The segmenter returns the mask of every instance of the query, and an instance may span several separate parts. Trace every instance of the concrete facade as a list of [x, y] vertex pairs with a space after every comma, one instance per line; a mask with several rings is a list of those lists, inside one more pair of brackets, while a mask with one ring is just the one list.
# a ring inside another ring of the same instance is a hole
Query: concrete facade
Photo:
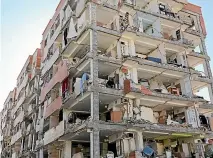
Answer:
[[[207, 34], [201, 8], [190, 3], [186, 0], [93, 0], [61, 0], [53, 17], [49, 22], [42, 35], [41, 49], [36, 49], [34, 54], [29, 56], [17, 79], [17, 87], [9, 95], [0, 114], [1, 118], [1, 133], [0, 137], [1, 157], [6, 158], [11, 157], [16, 158], [20, 157], [27, 158], [65, 158], [90, 157], [94, 158], [107, 157], [138, 157], [147, 156], [144, 150], [148, 147], [155, 152], [154, 156], [169, 157], [165, 154], [192, 156], [192, 153], [199, 157], [204, 155], [204, 149], [199, 150], [199, 142], [204, 138], [211, 140], [213, 128], [213, 91], [212, 74], [209, 63], [210, 59], [205, 46], [205, 38]], [[198, 91], [207, 88], [209, 96], [199, 96]], [[196, 67], [203, 67], [202, 71]], [[205, 142], [205, 146], [211, 144]]]

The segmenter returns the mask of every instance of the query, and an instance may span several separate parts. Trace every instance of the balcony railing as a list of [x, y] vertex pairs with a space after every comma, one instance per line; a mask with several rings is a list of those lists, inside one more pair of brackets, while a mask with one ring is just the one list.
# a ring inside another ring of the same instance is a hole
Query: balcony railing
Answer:
[[14, 127], [19, 123], [23, 121], [24, 115], [24, 111], [21, 111], [17, 117], [14, 121]]
[[129, 5], [135, 5], [135, 1], [137, 0], [123, 0], [123, 3], [125, 3]]
[[202, 35], [201, 34], [199, 30], [196, 30], [189, 28], [185, 30], [185, 32], [198, 36]]
[[107, 6], [117, 7], [118, 5], [118, 0], [117, 1], [115, 0], [116, 1], [108, 0], [97, 0], [96, 3], [101, 4]]
[[11, 145], [12, 145], [22, 137], [22, 129], [20, 129], [16, 134], [12, 136], [11, 141]]
[[188, 3], [188, 0], [175, 0], [176, 2], [186, 4]]
[[45, 132], [43, 140], [44, 144], [45, 145], [46, 145], [56, 140], [61, 137], [64, 133], [65, 129], [65, 121], [61, 121], [57, 126], [50, 129], [46, 132]]
[[62, 98], [61, 97], [57, 97], [53, 102], [46, 106], [46, 110], [44, 115], [46, 115], [43, 117], [47, 118], [48, 117], [57, 110], [59, 110], [61, 108], [62, 104]]
[[30, 80], [31, 74], [27, 73], [27, 76], [26, 74], [22, 82], [17, 88], [17, 93], [16, 91], [17, 96], [18, 96], [20, 92], [23, 88], [24, 87], [27, 85], [29, 78]]
[[46, 61], [44, 66], [42, 70], [42, 75], [44, 75], [52, 66], [56, 61], [60, 55], [60, 48], [57, 48], [53, 54], [54, 55], [50, 56], [48, 60]]
[[16, 114], [15, 113], [18, 109], [24, 102], [26, 98], [25, 92], [21, 97], [21, 99], [20, 97], [16, 105], [12, 111], [12, 114]]
[[190, 25], [188, 26], [193, 26], [194, 24], [194, 20], [190, 17], [182, 15], [179, 15], [180, 20], [185, 24]]
[[182, 43], [186, 45], [193, 46], [194, 46], [193, 41], [185, 38], [182, 38]]
[[49, 82], [45, 84], [43, 88], [41, 90], [41, 102], [43, 102], [44, 101], [47, 94], [58, 82], [62, 82], [68, 75], [69, 74], [68, 70], [68, 66], [67, 65], [68, 61], [67, 60], [63, 60], [57, 65], [58, 67], [58, 71], [54, 75]]

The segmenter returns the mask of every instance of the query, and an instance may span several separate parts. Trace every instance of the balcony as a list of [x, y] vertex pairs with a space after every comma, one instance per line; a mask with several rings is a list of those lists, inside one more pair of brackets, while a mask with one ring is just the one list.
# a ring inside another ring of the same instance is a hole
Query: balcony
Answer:
[[38, 118], [36, 126], [36, 132], [43, 131], [44, 119], [45, 118]]
[[74, 111], [83, 111], [87, 112], [91, 110], [91, 102], [92, 98], [91, 96], [93, 91], [98, 91], [99, 93], [99, 102], [100, 100], [99, 107], [100, 111], [103, 112], [107, 110], [106, 107], [106, 105], [110, 104], [111, 102], [116, 100], [122, 97], [123, 95], [123, 90], [117, 89], [115, 88], [117, 87], [111, 87], [107, 86], [107, 81], [109, 80], [101, 79], [100, 78], [97, 80], [98, 84], [98, 88], [94, 88], [92, 84], [91, 86], [90, 80], [87, 80], [87, 83], [85, 83], [86, 86], [81, 89], [83, 89], [83, 93], [81, 90], [79, 86], [81, 80], [79, 79], [81, 78], [77, 78], [76, 81], [76, 83], [74, 85], [75, 89], [74, 92], [66, 91], [66, 94], [64, 95], [63, 102], [63, 108], [67, 108]]
[[[180, 52], [180, 51], [184, 51], [184, 48], [190, 48], [194, 49], [194, 44], [191, 37], [189, 36], [184, 36], [184, 39], [182, 36], [178, 38], [172, 35], [176, 33], [175, 29], [177, 29], [176, 25], [177, 23], [173, 25], [167, 23], [167, 25], [161, 25], [161, 24], [158, 18], [153, 16], [147, 15], [146, 17], [144, 14], [138, 13], [135, 17], [133, 26], [132, 27], [128, 27], [125, 31], [124, 29], [123, 36], [124, 36], [133, 40], [136, 42], [140, 43], [140, 45], [143, 45], [157, 48], [163, 41], [165, 44], [165, 48], [174, 49]], [[143, 19], [145, 18], [145, 20], [141, 21], [140, 17], [141, 15]], [[164, 26], [172, 26], [169, 28]], [[148, 16], [150, 20], [146, 19]]]
[[53, 54], [50, 58], [50, 59], [47, 60], [44, 65], [42, 69], [42, 76], [49, 70], [59, 57], [60, 55], [60, 48], [57, 48]]
[[[201, 59], [199, 60], [206, 59], [210, 61], [210, 57], [206, 54], [204, 54], [204, 53], [200, 51], [201, 52], [197, 52], [193, 50], [194, 51], [192, 51], [188, 54], [189, 62], [195, 60], [197, 60], [193, 62], [196, 63], [201, 63], [204, 61], [196, 61], [200, 59], [199, 58]], [[193, 63], [192, 65], [194, 65]]]
[[33, 110], [36, 105], [37, 104], [30, 104], [28, 107], [27, 111], [27, 115], [29, 115], [33, 113]]
[[[168, 22], [166, 23], [171, 23], [176, 24], [173, 22], [175, 22], [184, 26], [185, 27], [193, 26], [192, 19], [187, 17], [188, 16], [182, 16], [182, 14], [179, 14], [179, 11], [183, 9], [186, 2], [185, 0], [180, 0], [180, 2], [175, 0], [161, 0], [161, 2], [165, 2], [163, 3], [168, 5], [161, 5], [161, 7], [158, 6], [160, 5], [156, 2], [151, 0], [123, 0], [124, 3], [121, 3], [124, 5], [121, 5], [121, 9], [127, 12], [133, 8], [138, 11], [143, 12], [148, 15], [152, 15], [156, 17], [160, 17], [162, 21], [163, 20], [165, 20]], [[131, 13], [134, 14], [134, 12]]]
[[210, 78], [203, 73], [197, 71], [192, 74], [191, 75], [190, 80], [191, 78], [191, 82], [192, 90], [194, 91], [198, 91], [203, 88], [209, 86], [207, 85], [212, 83], [212, 78]]
[[143, 59], [139, 57], [127, 57], [124, 62], [124, 66], [127, 66], [133, 68], [137, 68], [137, 72], [138, 76], [145, 79], [149, 79], [153, 77], [165, 78], [165, 80], [175, 81], [182, 78], [187, 74], [189, 73], [189, 69], [182, 66], [179, 66], [171, 64], [161, 63], [153, 61], [152, 59], [156, 59], [157, 60], [158, 58]]
[[28, 89], [26, 89], [26, 98], [25, 102], [27, 103], [31, 103], [32, 100], [37, 96], [38, 92], [38, 88], [36, 88], [33, 86], [32, 86]]
[[[133, 99], [140, 99], [142, 105], [146, 106], [150, 108], [153, 108], [154, 111], [159, 111], [171, 109], [172, 107], [176, 108], [180, 108], [193, 106], [195, 102], [200, 103], [204, 103], [207, 101], [206, 100], [199, 98], [194, 98], [188, 97], [184, 95], [181, 95], [177, 93], [166, 92], [160, 91], [151, 90], [142, 85], [133, 83], [130, 80], [129, 84], [124, 84], [124, 89], [126, 96], [127, 97]], [[128, 81], [125, 81], [125, 83], [128, 83]]]
[[6, 121], [2, 121], [1, 124], [1, 128], [4, 129], [6, 125]]
[[106, 7], [111, 7], [109, 8], [117, 9], [118, 8], [119, 0], [112, 0], [114, 1], [110, 0], [96, 0], [95, 2], [102, 5]]
[[7, 115], [8, 109], [5, 109], [3, 113], [2, 118], [3, 118]]
[[69, 62], [67, 60], [63, 60], [57, 65], [58, 69], [57, 72], [54, 74], [52, 78], [48, 83], [44, 84], [44, 85], [41, 90], [41, 96], [40, 98], [42, 103], [44, 101], [47, 94], [48, 93], [49, 93], [52, 88], [58, 83], [60, 83], [69, 75], [67, 63]]
[[174, 0], [180, 3], [187, 4], [188, 4], [188, 0]]
[[53, 102], [48, 105], [46, 105], [46, 107], [44, 115], [45, 118], [49, 117], [51, 114], [58, 110], [62, 107], [62, 99], [63, 98], [60, 97], [56, 98]]
[[57, 126], [50, 129], [46, 132], [45, 132], [43, 140], [43, 144], [46, 145], [47, 145], [55, 141], [60, 138], [60, 137], [64, 135], [65, 131], [65, 121], [61, 121]]
[[21, 111], [14, 121], [13, 127], [14, 126], [15, 127], [18, 123], [22, 122], [24, 117], [24, 111]]
[[192, 34], [200, 37], [201, 35], [201, 34], [199, 30], [195, 30], [190, 28], [188, 28], [184, 31], [190, 34]]
[[22, 129], [20, 129], [16, 134], [12, 136], [11, 141], [11, 145], [12, 145], [19, 140], [22, 136]]
[[23, 108], [24, 110], [24, 116], [27, 117], [31, 115], [36, 107], [36, 104], [24, 104]]
[[21, 99], [20, 97], [16, 105], [12, 111], [12, 114], [14, 114], [18, 109], [25, 101], [26, 97], [25, 92], [21, 97]]
[[20, 85], [17, 87], [16, 96], [18, 96], [21, 90], [27, 85], [28, 81], [31, 77], [31, 75], [32, 74], [28, 73], [24, 76], [24, 78]]

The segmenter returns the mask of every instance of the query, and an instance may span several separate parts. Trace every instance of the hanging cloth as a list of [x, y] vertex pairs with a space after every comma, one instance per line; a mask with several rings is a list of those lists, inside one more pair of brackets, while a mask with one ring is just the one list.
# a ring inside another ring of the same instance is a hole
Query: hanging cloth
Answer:
[[75, 29], [75, 27], [74, 23], [73, 18], [71, 18], [69, 27], [69, 31], [67, 37], [67, 38], [71, 39], [76, 37], [78, 35]]
[[87, 83], [87, 80], [89, 80], [89, 77], [87, 73], [85, 73], [82, 75], [81, 82], [81, 88], [80, 89], [82, 94], [84, 90]]

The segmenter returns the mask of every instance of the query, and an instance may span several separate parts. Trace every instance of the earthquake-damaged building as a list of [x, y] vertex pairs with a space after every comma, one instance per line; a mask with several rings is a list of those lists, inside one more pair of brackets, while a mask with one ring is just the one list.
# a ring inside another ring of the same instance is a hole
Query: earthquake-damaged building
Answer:
[[[213, 143], [213, 81], [205, 41], [207, 34], [201, 8], [184, 0], [61, 0], [53, 16], [42, 34], [41, 48], [28, 58], [17, 80], [17, 86], [9, 98], [10, 106], [7, 106], [7, 100], [1, 113], [1, 135], [2, 157], [22, 158], [96, 158], [105, 157], [109, 158], [158, 157], [166, 158], [177, 157], [205, 157]], [[198, 93], [202, 89], [206, 89], [208, 96]], [[10, 132], [6, 136], [6, 131]]]

